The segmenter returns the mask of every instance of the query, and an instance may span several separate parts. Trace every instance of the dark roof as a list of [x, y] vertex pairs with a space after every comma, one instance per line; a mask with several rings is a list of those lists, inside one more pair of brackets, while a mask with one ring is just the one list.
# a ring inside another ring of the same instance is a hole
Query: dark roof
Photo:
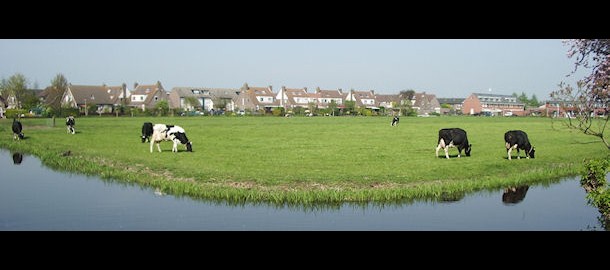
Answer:
[[70, 85], [69, 88], [77, 104], [81, 104], [86, 102], [90, 104], [117, 104], [119, 97], [122, 93], [122, 86], [113, 86], [115, 87], [101, 85], [103, 86], [77, 85]]
[[464, 102], [465, 98], [437, 98], [438, 102], [441, 104], [448, 104], [452, 105], [455, 104], [460, 104]]

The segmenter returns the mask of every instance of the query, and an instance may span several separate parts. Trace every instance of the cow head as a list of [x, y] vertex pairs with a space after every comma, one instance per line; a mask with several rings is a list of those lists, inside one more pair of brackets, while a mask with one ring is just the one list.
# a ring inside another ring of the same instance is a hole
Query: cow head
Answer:
[[189, 141], [186, 145], [187, 150], [186, 151], [188, 152], [192, 152], [192, 142]]
[[142, 135], [141, 138], [141, 142], [144, 143], [145, 143], [146, 139], [146, 136]]
[[528, 153], [529, 157], [533, 159], [534, 157], [535, 159], [535, 148], [533, 147], [531, 147], [530, 151]]
[[466, 156], [470, 156], [471, 152], [471, 150], [472, 144], [470, 144], [465, 148], [465, 152]]

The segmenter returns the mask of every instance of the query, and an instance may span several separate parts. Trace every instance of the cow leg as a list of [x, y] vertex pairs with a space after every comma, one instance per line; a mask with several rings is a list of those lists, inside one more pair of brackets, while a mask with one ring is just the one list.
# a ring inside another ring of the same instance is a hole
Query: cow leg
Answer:
[[[520, 159], [520, 150], [517, 146], [516, 150], [517, 150], [517, 158]], [[517, 145], [514, 146], [516, 147]]]
[[511, 153], [513, 148], [509, 146], [507, 149], [507, 152], [508, 160], [511, 160]]
[[450, 146], [447, 146], [444, 148], [445, 152], [446, 159], [449, 159], [448, 150]]
[[151, 141], [150, 144], [150, 153], [154, 153], [153, 152], [154, 141]]
[[458, 151], [458, 156], [456, 157], [460, 158], [461, 157], [461, 153], [462, 149], [459, 147], [457, 147]]
[[161, 153], [162, 151], [160, 147], [160, 142], [157, 142], [157, 147], [159, 152]]
[[438, 157], [438, 152], [440, 149], [441, 148], [445, 148], [445, 144], [444, 139], [440, 139], [439, 143], [436, 149], [436, 157]]

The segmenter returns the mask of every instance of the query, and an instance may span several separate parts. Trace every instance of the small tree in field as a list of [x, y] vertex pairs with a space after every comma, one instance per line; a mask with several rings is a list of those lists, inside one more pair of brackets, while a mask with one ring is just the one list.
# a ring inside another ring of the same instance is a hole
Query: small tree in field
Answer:
[[[590, 74], [577, 82], [577, 88], [575, 89], [571, 86], [562, 82], [559, 85], [559, 89], [551, 93], [551, 97], [563, 103], [563, 108], [574, 110], [574, 118], [568, 117], [566, 123], [569, 128], [577, 129], [585, 134], [594, 136], [600, 138], [610, 151], [610, 145], [604, 136], [604, 133], [610, 118], [607, 114], [610, 103], [610, 96], [608, 91], [610, 84], [610, 39], [581, 39], [576, 40], [563, 41], [565, 44], [572, 45], [567, 55], [570, 58], [576, 57], [575, 68], [571, 74], [574, 74], [578, 68], [584, 68], [592, 70]], [[597, 118], [597, 112], [603, 112], [607, 116], [602, 119]]]

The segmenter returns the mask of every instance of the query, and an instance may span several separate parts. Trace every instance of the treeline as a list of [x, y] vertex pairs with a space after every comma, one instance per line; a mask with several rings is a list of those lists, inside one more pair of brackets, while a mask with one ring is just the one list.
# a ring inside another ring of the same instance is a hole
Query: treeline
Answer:
[[522, 92], [520, 95], [515, 92], [511, 95], [515, 97], [516, 97], [518, 101], [525, 104], [527, 108], [528, 107], [538, 107], [541, 105], [537, 98], [538, 97], [534, 94], [532, 94], [531, 98], [528, 98], [525, 92]]

